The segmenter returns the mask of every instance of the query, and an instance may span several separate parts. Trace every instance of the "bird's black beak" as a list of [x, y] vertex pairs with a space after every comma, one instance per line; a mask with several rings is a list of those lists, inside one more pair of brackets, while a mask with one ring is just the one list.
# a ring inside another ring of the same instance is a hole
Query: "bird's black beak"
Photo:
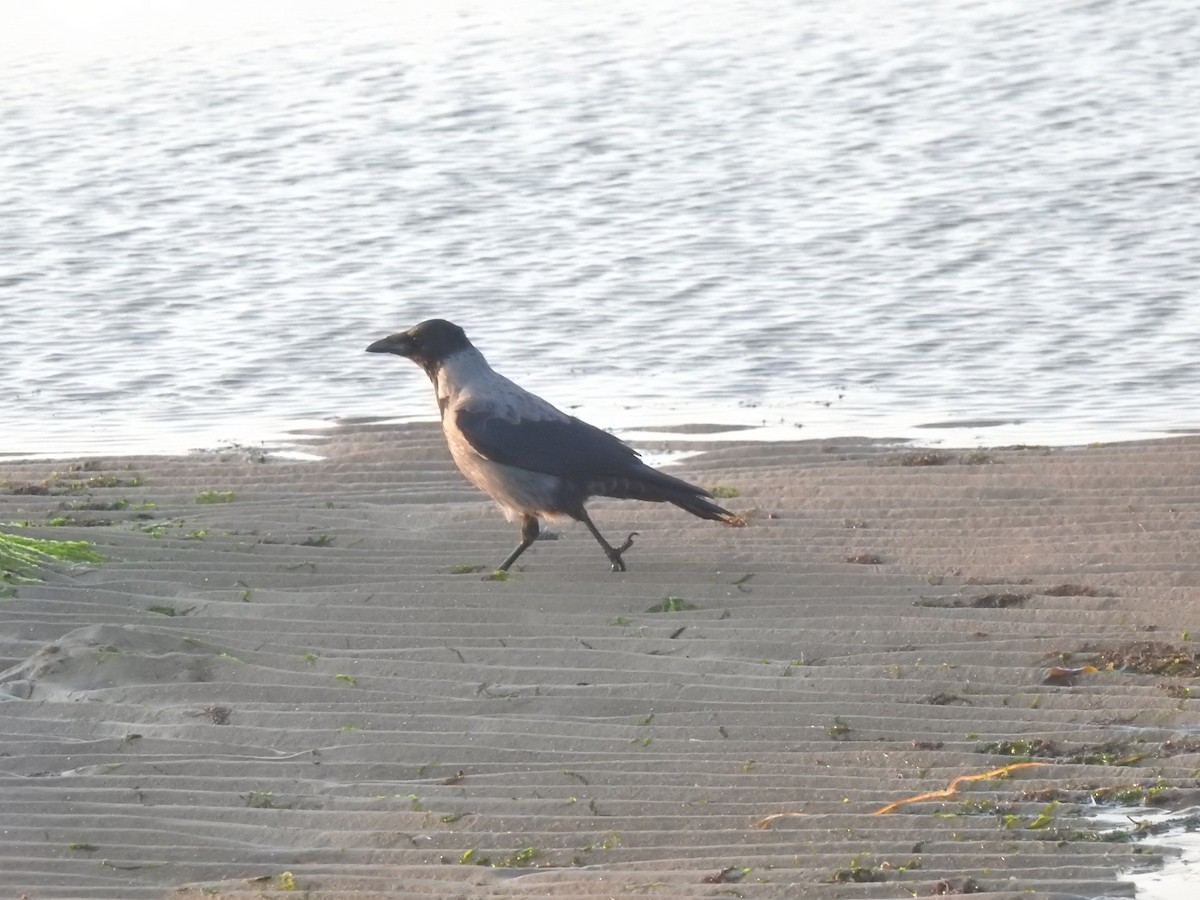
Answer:
[[366, 348], [366, 352], [381, 353], [393, 353], [410, 359], [414, 349], [414, 342], [411, 336], [406, 332], [399, 332], [374, 342]]

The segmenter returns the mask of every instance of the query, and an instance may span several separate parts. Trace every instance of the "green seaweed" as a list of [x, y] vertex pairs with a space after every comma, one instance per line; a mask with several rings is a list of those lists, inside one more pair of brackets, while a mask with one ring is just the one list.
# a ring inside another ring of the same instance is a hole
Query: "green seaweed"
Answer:
[[700, 608], [695, 605], [679, 597], [673, 596], [668, 596], [659, 602], [653, 605], [646, 610], [647, 613], [672, 613], [689, 610], [694, 610]]
[[101, 563], [105, 558], [92, 549], [93, 544], [86, 541], [70, 541], [36, 538], [0, 531], [0, 580], [11, 581], [23, 581], [34, 580], [33, 574], [41, 567], [52, 561], [87, 563]]
[[237, 494], [233, 491], [227, 491], [207, 490], [199, 493], [193, 501], [198, 504], [205, 504], [226, 503], [234, 501]]

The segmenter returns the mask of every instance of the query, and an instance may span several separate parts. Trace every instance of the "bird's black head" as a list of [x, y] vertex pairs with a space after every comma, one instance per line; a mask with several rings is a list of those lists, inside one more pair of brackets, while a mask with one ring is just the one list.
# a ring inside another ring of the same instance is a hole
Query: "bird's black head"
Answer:
[[432, 319], [374, 342], [367, 347], [367, 352], [391, 353], [408, 358], [421, 365], [432, 378], [445, 357], [471, 346], [462, 328], [446, 320]]

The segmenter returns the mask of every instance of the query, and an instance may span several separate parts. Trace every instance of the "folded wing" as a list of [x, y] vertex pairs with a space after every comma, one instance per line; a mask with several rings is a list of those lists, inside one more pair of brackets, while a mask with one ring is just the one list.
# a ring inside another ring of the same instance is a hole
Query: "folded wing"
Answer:
[[459, 409], [456, 413], [456, 423], [463, 436], [480, 455], [495, 462], [528, 470], [584, 482], [608, 476], [640, 476], [651, 470], [642, 463], [637, 453], [613, 435], [573, 417], [556, 420], [526, 420], [512, 422], [479, 410]]
[[714, 503], [710, 493], [702, 488], [647, 466], [633, 449], [612, 435], [573, 417], [556, 420], [528, 420], [513, 422], [478, 410], [461, 409], [456, 412], [456, 425], [477, 453], [495, 462], [564, 479], [564, 487], [577, 504], [588, 496], [600, 495], [617, 498], [670, 503], [701, 518], [721, 521], [738, 526], [746, 524], [743, 519]]

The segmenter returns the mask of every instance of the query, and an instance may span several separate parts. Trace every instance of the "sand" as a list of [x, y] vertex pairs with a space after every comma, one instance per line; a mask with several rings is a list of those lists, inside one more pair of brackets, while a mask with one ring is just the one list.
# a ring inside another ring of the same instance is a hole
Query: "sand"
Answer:
[[[917, 453], [860, 440], [775, 444], [715, 443], [671, 471], [736, 495], [722, 502], [751, 521], [738, 530], [655, 505], [596, 500], [592, 516], [613, 541], [638, 530], [627, 573], [614, 575], [585, 529], [568, 524], [525, 554], [507, 582], [481, 579], [517, 543], [517, 529], [454, 471], [435, 426], [354, 426], [334, 430], [315, 447], [322, 462], [283, 461], [240, 450], [190, 456], [0, 463], [0, 522], [30, 521], [25, 535], [94, 540], [108, 561], [93, 567], [59, 565], [0, 600], [0, 874], [7, 896], [91, 898], [317, 896], [398, 897], [906, 897], [977, 891], [994, 896], [1133, 896], [1117, 872], [1155, 863], [1162, 850], [1107, 840], [1085, 815], [1093, 796], [1182, 808], [1199, 803], [1200, 719], [1193, 638], [1200, 633], [1200, 439], [1079, 448]], [[1045, 764], [959, 784], [956, 795], [876, 809], [955, 780], [1030, 758]]]

